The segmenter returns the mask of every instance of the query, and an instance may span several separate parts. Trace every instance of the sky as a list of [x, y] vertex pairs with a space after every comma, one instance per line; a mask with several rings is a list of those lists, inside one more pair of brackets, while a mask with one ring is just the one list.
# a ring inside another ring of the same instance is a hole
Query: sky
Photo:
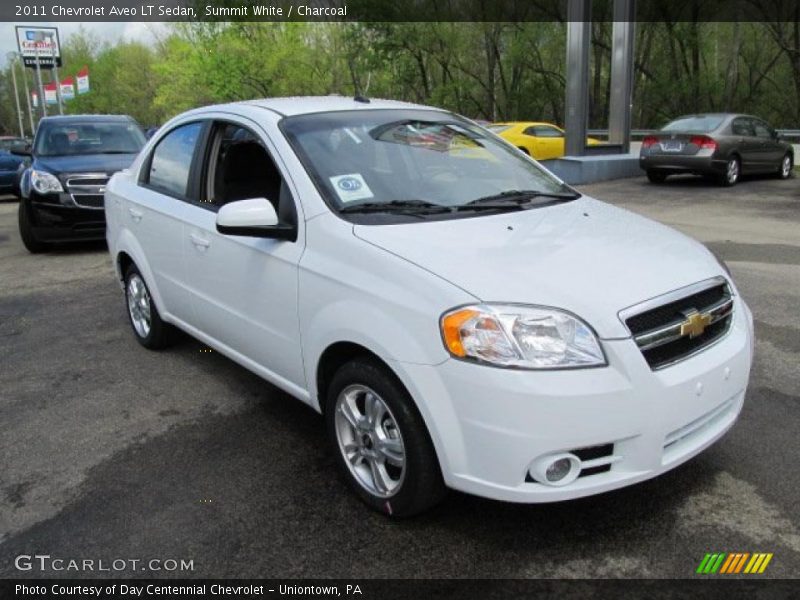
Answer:
[[154, 43], [157, 36], [163, 35], [166, 30], [166, 24], [159, 22], [93, 22], [87, 23], [65, 22], [39, 22], [35, 23], [21, 22], [2, 22], [0, 26], [0, 66], [6, 66], [8, 52], [17, 51], [15, 25], [34, 25], [46, 27], [58, 27], [60, 40], [63, 45], [70, 35], [79, 31], [81, 27], [86, 31], [96, 36], [101, 42], [106, 41], [113, 42], [123, 38], [129, 41], [140, 41], [147, 44]]

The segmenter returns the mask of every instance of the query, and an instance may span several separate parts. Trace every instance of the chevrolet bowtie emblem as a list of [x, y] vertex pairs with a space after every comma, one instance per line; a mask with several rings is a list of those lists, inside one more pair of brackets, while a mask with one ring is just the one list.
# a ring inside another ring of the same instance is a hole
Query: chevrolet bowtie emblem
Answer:
[[686, 321], [682, 322], [680, 332], [681, 336], [687, 336], [690, 338], [695, 338], [701, 335], [705, 329], [711, 322], [712, 318], [710, 314], [702, 314], [693, 309], [685, 313]]

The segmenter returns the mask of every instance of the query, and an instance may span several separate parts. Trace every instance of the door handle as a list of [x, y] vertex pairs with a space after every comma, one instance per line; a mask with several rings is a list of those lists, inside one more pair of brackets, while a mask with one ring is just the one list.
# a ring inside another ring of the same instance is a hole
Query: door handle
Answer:
[[201, 249], [207, 249], [210, 245], [210, 241], [192, 233], [190, 236], [191, 241], [196, 248]]
[[142, 219], [143, 215], [144, 214], [140, 211], [133, 208], [129, 208], [129, 213], [134, 222], [138, 222]]

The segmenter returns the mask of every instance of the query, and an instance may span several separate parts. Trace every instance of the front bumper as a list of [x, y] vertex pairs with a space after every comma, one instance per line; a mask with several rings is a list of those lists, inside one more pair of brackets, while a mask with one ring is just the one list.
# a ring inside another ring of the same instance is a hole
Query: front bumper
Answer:
[[32, 191], [30, 198], [25, 200], [29, 205], [30, 209], [29, 213], [34, 236], [40, 241], [51, 242], [59, 242], [85, 240], [105, 240], [105, 213], [102, 207], [96, 208], [89, 208], [78, 206], [71, 195], [67, 193], [51, 194], [44, 196]]
[[[534, 503], [564, 500], [608, 491], [657, 476], [691, 458], [721, 437], [734, 423], [742, 406], [752, 360], [752, 316], [743, 301], [737, 296], [733, 323], [724, 337], [695, 356], [658, 371], [651, 371], [632, 339], [602, 341], [610, 364], [602, 368], [540, 372], [501, 369], [452, 360], [433, 366], [403, 363], [395, 366], [417, 402], [431, 432], [446, 483], [452, 488], [499, 500]], [[533, 462], [544, 455], [613, 444], [612, 461], [608, 470], [580, 477], [565, 486], [556, 487], [531, 480], [529, 473]]]

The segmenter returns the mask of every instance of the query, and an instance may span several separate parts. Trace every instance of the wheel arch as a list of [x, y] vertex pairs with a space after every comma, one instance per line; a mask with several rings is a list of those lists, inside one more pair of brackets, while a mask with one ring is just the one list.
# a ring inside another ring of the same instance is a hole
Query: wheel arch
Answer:
[[345, 364], [357, 358], [366, 358], [376, 361], [395, 377], [400, 384], [406, 387], [386, 360], [381, 358], [378, 354], [362, 344], [350, 341], [337, 341], [329, 345], [323, 350], [318, 359], [315, 372], [316, 396], [320, 412], [325, 413], [328, 388], [333, 378], [338, 369]]
[[168, 312], [165, 308], [152, 271], [145, 257], [144, 252], [136, 238], [127, 230], [123, 230], [120, 234], [115, 246], [114, 262], [119, 280], [124, 281], [125, 273], [131, 265], [135, 265], [143, 277], [158, 310], [164, 321], [169, 321]]

